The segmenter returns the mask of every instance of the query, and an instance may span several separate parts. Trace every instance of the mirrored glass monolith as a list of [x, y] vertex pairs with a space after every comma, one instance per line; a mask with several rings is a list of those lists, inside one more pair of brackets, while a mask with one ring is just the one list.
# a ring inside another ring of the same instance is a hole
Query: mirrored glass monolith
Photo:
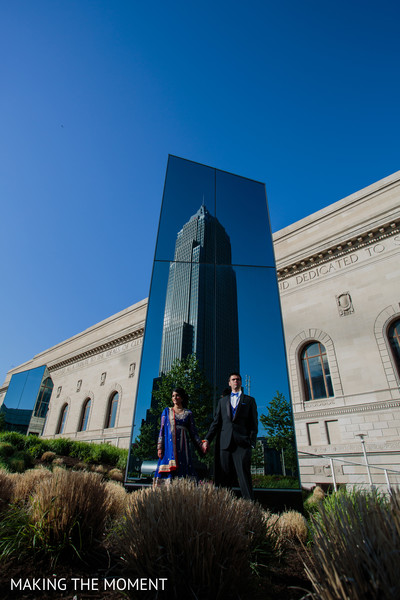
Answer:
[[[252, 476], [255, 490], [290, 489], [299, 491], [298, 467], [279, 298], [271, 232], [264, 184], [176, 157], [169, 156], [152, 276], [127, 476], [127, 485], [150, 484], [152, 473], [157, 462], [157, 439], [162, 409], [171, 404], [171, 388], [177, 384], [189, 391], [189, 401], [201, 437], [206, 434], [218, 401], [228, 386], [229, 373], [241, 371], [245, 394], [253, 396], [257, 401], [259, 429], [256, 447], [253, 451]], [[202, 478], [213, 479], [213, 467], [211, 456], [195, 458], [195, 467]]]

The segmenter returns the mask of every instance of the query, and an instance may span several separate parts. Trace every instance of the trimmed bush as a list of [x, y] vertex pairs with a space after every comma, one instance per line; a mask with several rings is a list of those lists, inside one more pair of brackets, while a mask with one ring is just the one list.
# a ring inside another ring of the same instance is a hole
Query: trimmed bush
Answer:
[[89, 466], [87, 463], [83, 462], [78, 462], [73, 466], [73, 470], [79, 471], [85, 471], [89, 470]]
[[249, 501], [238, 499], [229, 490], [208, 485], [198, 486], [187, 480], [178, 480], [169, 485], [155, 489], [141, 490], [130, 495], [126, 516], [117, 534], [117, 548], [122, 549], [128, 577], [168, 578], [168, 589], [166, 596], [170, 598], [228, 598], [249, 586], [251, 573], [250, 566], [251, 551], [264, 542], [266, 529], [263, 520], [263, 512], [260, 506]]
[[48, 451], [44, 452], [41, 458], [42, 461], [48, 463], [49, 463], [53, 462], [56, 457], [56, 453], [51, 451]]
[[124, 480], [124, 474], [120, 469], [114, 468], [110, 470], [107, 475], [112, 480], [117, 481], [122, 483]]
[[289, 542], [298, 541], [306, 544], [308, 536], [308, 529], [307, 522], [304, 516], [298, 512], [293, 510], [289, 510], [281, 514], [276, 521], [276, 532], [282, 544]]

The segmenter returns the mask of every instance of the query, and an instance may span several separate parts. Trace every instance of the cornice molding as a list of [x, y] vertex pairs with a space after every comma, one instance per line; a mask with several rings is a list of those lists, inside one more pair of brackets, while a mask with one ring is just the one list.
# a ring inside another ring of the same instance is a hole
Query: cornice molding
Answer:
[[377, 411], [388, 410], [400, 407], [400, 400], [396, 400], [394, 401], [389, 401], [377, 402], [361, 405], [355, 405], [347, 407], [341, 407], [322, 409], [305, 411], [300, 413], [294, 413], [294, 420], [297, 421], [305, 420], [329, 416], [338, 416], [342, 415]]
[[142, 337], [144, 332], [144, 327], [140, 327], [131, 333], [124, 335], [86, 351], [75, 355], [63, 361], [60, 361], [49, 366], [48, 367], [49, 372], [51, 373], [59, 369], [93, 356], [114, 348], [120, 345]]
[[347, 240], [324, 249], [305, 258], [294, 262], [282, 268], [277, 267], [277, 272], [278, 280], [280, 281], [307, 270], [314, 267], [321, 265], [351, 253], [355, 251], [400, 233], [400, 219], [392, 220], [388, 223], [352, 237]]

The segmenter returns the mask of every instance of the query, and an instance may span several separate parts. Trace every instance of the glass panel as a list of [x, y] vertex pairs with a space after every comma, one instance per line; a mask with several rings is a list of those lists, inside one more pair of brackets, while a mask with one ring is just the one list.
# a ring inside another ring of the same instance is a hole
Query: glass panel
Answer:
[[88, 400], [85, 405], [84, 408], [82, 419], [81, 431], [86, 431], [89, 417], [90, 412], [91, 402], [92, 401]]
[[174, 260], [177, 235], [184, 225], [204, 206], [210, 215], [215, 215], [215, 174], [214, 169], [172, 156], [170, 156], [168, 162], [157, 241], [155, 259], [169, 261]]
[[[35, 407], [40, 412], [37, 416], [43, 419], [46, 415], [52, 387], [49, 391], [42, 381], [46, 375], [49, 386], [53, 383], [48, 376], [48, 372], [45, 366], [41, 366], [34, 369], [14, 374], [11, 379], [1, 410], [5, 413], [6, 428], [10, 430], [14, 430], [24, 433], [30, 433], [32, 417]], [[41, 425], [37, 425], [35, 433], [42, 432], [42, 422]]]
[[[318, 343], [310, 343], [306, 348], [305, 352], [307, 356], [307, 357], [318, 356], [320, 353], [320, 344]], [[324, 352], [324, 348], [322, 345], [322, 352]]]
[[42, 366], [34, 369], [15, 374], [12, 376], [6, 395], [4, 402], [7, 408], [21, 409], [23, 410], [28, 409], [33, 410], [38, 394], [42, 380], [43, 375], [46, 367]]
[[110, 416], [109, 423], [108, 427], [111, 428], [115, 427], [116, 416], [117, 412], [118, 404], [118, 399], [119, 397], [117, 392], [113, 397], [112, 402], [110, 409]]
[[[273, 484], [267, 475], [285, 474], [292, 477], [292, 488], [299, 488], [297, 460], [279, 298], [266, 202], [264, 185], [171, 156], [168, 165], [146, 323], [132, 437], [133, 447], [128, 470], [128, 481], [140, 476], [140, 453], [153, 463], [157, 461], [156, 443], [160, 388], [175, 362], [195, 354], [204, 381], [211, 385], [214, 408], [222, 391], [226, 389], [230, 372], [241, 369], [245, 393], [255, 397], [259, 415], [259, 435], [253, 463], [254, 486], [262, 488]], [[285, 422], [271, 425], [273, 410], [278, 405], [288, 413]], [[283, 447], [279, 445], [277, 431], [282, 425], [291, 440]], [[212, 419], [211, 413], [206, 424], [203, 414], [200, 434], [204, 436]], [[211, 477], [210, 471], [202, 476]]]
[[67, 405], [63, 408], [62, 417], [61, 415], [60, 425], [58, 433], [61, 434], [63, 433], [66, 421], [68, 409], [68, 405]]
[[[250, 180], [225, 172], [217, 171], [216, 180], [216, 217], [225, 229], [230, 239], [232, 251], [232, 264], [253, 266], [258, 265], [275, 267], [274, 254], [264, 184]], [[217, 263], [228, 263], [217, 257]]]
[[314, 399], [322, 398], [326, 398], [326, 392], [323, 374], [322, 369], [322, 365], [320, 357], [316, 356], [317, 357], [310, 357], [308, 360], [312, 384]]
[[34, 417], [44, 418], [46, 417], [51, 395], [53, 388], [53, 382], [49, 376], [41, 385], [39, 394], [36, 403], [34, 411]]
[[389, 339], [393, 354], [396, 365], [400, 374], [400, 321], [395, 321], [389, 329]]
[[304, 379], [305, 387], [306, 400], [312, 400], [311, 384], [309, 376], [308, 366], [307, 353], [307, 349], [305, 349], [302, 354], [302, 363]]
[[328, 359], [326, 354], [324, 354], [322, 358], [323, 362], [323, 366], [325, 374], [326, 385], [327, 389], [326, 391], [327, 393], [327, 397], [330, 397], [334, 395], [333, 389], [330, 372], [329, 366]]

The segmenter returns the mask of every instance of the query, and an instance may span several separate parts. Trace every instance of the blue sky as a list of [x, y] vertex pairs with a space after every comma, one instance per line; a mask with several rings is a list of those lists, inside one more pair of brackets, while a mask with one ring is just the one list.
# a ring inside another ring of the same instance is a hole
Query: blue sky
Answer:
[[0, 4], [0, 198], [1, 202], [0, 385], [10, 368], [147, 296], [148, 292], [166, 164], [170, 153], [265, 182], [273, 230], [279, 229], [400, 169], [400, 133], [399, 2], [290, 0], [278, 3], [266, 0], [185, 2], [105, 0], [17, 0]]

